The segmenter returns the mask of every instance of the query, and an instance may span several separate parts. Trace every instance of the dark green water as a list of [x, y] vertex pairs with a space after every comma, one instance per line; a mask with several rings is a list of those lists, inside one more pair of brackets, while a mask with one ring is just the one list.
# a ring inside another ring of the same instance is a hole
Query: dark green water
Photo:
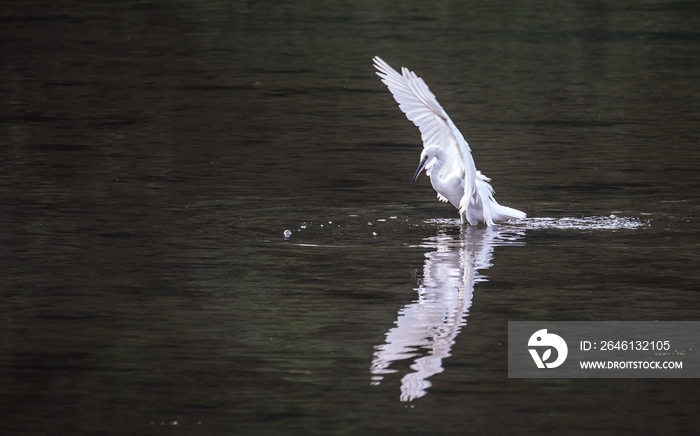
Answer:
[[[694, 2], [319, 2], [309, 1], [23, 2], [0, 9], [0, 434], [571, 434], [689, 434], [698, 427], [699, 383], [694, 380], [509, 380], [507, 376], [507, 322], [518, 320], [700, 320], [700, 147], [700, 9]], [[424, 78], [471, 145], [478, 168], [492, 178], [499, 202], [527, 212], [535, 221], [490, 229], [457, 227], [457, 210], [437, 201], [426, 177], [407, 188], [420, 154], [420, 137], [373, 72], [371, 58], [377, 54], [395, 67], [408, 66]]]

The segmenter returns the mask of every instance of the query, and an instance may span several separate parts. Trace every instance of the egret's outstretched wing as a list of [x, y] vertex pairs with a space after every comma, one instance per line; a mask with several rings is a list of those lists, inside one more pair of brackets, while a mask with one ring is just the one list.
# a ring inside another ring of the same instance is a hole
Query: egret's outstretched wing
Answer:
[[374, 57], [374, 66], [378, 70], [377, 74], [387, 86], [392, 93], [400, 108], [406, 115], [420, 130], [425, 144], [447, 145], [448, 138], [452, 133], [447, 124], [448, 116], [424, 81], [406, 68], [402, 68], [403, 76], [396, 71], [379, 57]]
[[387, 86], [393, 95], [400, 108], [406, 115], [420, 130], [424, 147], [433, 144], [440, 146], [444, 149], [449, 159], [449, 170], [464, 172], [464, 184], [465, 194], [459, 211], [464, 213], [475, 188], [476, 169], [468, 144], [423, 80], [414, 73], [404, 67], [400, 74], [379, 57], [374, 57], [374, 66], [378, 70], [377, 74]]

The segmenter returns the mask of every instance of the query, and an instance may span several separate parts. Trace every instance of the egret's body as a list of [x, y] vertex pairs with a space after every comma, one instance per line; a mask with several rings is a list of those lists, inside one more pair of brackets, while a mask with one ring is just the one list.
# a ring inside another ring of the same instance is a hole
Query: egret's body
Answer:
[[433, 187], [438, 194], [438, 198], [442, 201], [449, 202], [454, 206], [459, 209], [461, 200], [464, 194], [464, 187], [463, 176], [456, 171], [449, 170], [447, 153], [441, 147], [434, 145], [429, 145], [423, 149], [421, 156], [421, 162], [425, 164], [419, 166], [411, 183], [413, 183], [424, 167]]
[[432, 186], [437, 191], [439, 200], [451, 202], [459, 211], [461, 222], [475, 225], [482, 222], [489, 226], [495, 223], [512, 219], [526, 218], [526, 214], [518, 210], [498, 204], [494, 198], [490, 180], [476, 169], [469, 145], [422, 79], [405, 67], [400, 74], [378, 57], [374, 57], [374, 65], [379, 75], [392, 93], [400, 108], [406, 115], [420, 130], [424, 146], [419, 165], [411, 183], [412, 184], [423, 169], [430, 178]]

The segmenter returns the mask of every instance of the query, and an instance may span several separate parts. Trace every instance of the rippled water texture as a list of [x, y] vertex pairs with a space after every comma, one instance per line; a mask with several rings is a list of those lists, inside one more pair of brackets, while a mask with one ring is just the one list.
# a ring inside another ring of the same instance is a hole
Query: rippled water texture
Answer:
[[[83, 2], [30, 0], [3, 5], [0, 14], [0, 434], [148, 434], [178, 429], [189, 434], [692, 434], [698, 428], [697, 380], [508, 380], [506, 352], [508, 320], [699, 320], [700, 165], [700, 9], [694, 2], [461, 2], [169, 1]], [[376, 54], [397, 68], [407, 66], [423, 77], [472, 147], [477, 168], [492, 179], [498, 202], [527, 212], [529, 219], [489, 228], [458, 226], [456, 209], [438, 201], [425, 175], [408, 188], [421, 151], [419, 131], [404, 117], [371, 65]]]

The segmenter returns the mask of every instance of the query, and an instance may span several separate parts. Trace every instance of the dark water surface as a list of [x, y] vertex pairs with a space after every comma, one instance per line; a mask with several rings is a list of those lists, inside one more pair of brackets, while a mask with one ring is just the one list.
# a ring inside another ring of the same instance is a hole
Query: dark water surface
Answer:
[[[204, 1], [140, 2], [23, 2], [0, 8], [0, 434], [137, 434], [181, 432], [188, 434], [640, 434], [688, 434], [698, 427], [699, 387], [696, 380], [511, 380], [507, 379], [507, 322], [517, 320], [700, 320], [700, 79], [700, 9], [695, 2], [424, 2]], [[424, 78], [472, 146], [477, 167], [493, 179], [499, 202], [523, 210], [538, 220], [493, 228], [458, 228], [455, 208], [438, 202], [425, 176], [412, 189], [407, 188], [420, 154], [420, 137], [374, 74], [370, 58], [378, 54], [395, 67], [408, 66]]]

